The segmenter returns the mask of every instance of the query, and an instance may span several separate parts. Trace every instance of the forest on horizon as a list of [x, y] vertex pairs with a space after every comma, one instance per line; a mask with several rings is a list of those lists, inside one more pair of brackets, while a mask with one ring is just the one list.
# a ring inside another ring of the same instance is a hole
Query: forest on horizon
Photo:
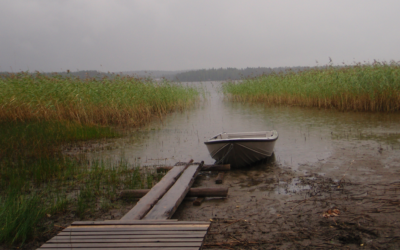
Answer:
[[[253, 68], [249, 67], [241, 69], [235, 68], [217, 68], [180, 71], [160, 71], [156, 70], [140, 71], [110, 72], [102, 72], [94, 70], [57, 72], [53, 72], [41, 73], [43, 74], [52, 75], [56, 74], [62, 77], [77, 77], [81, 79], [93, 78], [100, 79], [104, 77], [113, 78], [118, 75], [122, 76], [127, 75], [140, 78], [165, 79], [172, 81], [184, 82], [203, 81], [215, 81], [236, 80], [240, 80], [246, 78], [275, 73], [282, 73], [288, 71], [292, 71], [296, 72], [305, 70], [311, 67], [299, 67], [281, 67], [273, 68], [261, 67]], [[7, 76], [14, 73], [12, 72], [0, 72], [0, 76]], [[38, 72], [31, 72], [31, 74], [35, 74]]]

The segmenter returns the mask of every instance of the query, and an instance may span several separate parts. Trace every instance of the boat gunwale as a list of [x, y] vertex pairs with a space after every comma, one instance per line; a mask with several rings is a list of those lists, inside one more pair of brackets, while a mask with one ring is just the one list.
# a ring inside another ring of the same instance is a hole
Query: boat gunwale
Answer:
[[204, 142], [204, 144], [210, 144], [225, 143], [242, 142], [270, 142], [275, 141], [278, 139], [278, 135], [276, 138], [252, 138], [234, 139], [218, 139], [214, 140], [210, 139], [209, 141]]

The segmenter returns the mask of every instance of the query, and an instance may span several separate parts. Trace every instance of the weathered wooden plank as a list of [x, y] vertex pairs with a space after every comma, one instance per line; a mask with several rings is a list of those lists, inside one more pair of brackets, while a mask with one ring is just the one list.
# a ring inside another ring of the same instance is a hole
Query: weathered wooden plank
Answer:
[[[166, 246], [161, 247], [163, 248], [157, 247], [119, 247], [118, 249], [141, 250], [158, 250], [162, 249], [173, 250], [199, 250], [199, 247], [178, 247], [174, 246], [172, 247]], [[81, 248], [82, 247], [77, 248], [73, 247], [71, 248], [61, 248], [59, 249], [78, 250], [91, 250], [100, 249], [104, 250], [109, 249], [116, 249], [113, 247], [100, 248], [96, 247], [90, 248], [85, 247]], [[40, 249], [50, 249], [48, 248], [37, 248]]]
[[224, 172], [220, 172], [217, 177], [215, 181], [216, 184], [222, 184], [224, 177], [225, 172], [224, 174]]
[[198, 197], [193, 201], [193, 205], [196, 206], [200, 206], [204, 200], [206, 198], [202, 197]]
[[198, 166], [190, 166], [183, 172], [181, 176], [175, 184], [170, 189], [148, 213], [143, 219], [144, 220], [151, 219], [149, 220], [160, 219], [169, 219], [173, 214], [176, 210], [188, 192], [193, 183], [194, 183], [195, 179], [204, 163], [205, 162], [201, 162]]
[[63, 230], [62, 232], [102, 232], [123, 231], [141, 231], [139, 230], [146, 231], [152, 230], [159, 231], [165, 230], [172, 231], [178, 231], [182, 230], [199, 231], [205, 230], [209, 227], [207, 226], [173, 226], [163, 225], [155, 226], [157, 225], [153, 225], [149, 226], [131, 226], [127, 227], [119, 226], [108, 227], [110, 226], [104, 227], [76, 227], [74, 228], [70, 227]]
[[203, 240], [203, 238], [161, 238], [157, 239], [153, 238], [141, 239], [109, 239], [105, 238], [99, 239], [100, 238], [94, 239], [77, 239], [74, 237], [69, 238], [65, 237], [63, 238], [65, 239], [58, 239], [60, 238], [54, 239], [54, 238], [48, 241], [47, 243], [53, 243], [51, 244], [62, 243], [114, 243], [147, 243], [153, 243], [170, 242], [168, 243], [175, 242], [198, 242]]
[[[230, 164], [227, 164], [223, 165], [203, 165], [203, 168], [202, 166], [201, 171], [229, 171], [230, 169]], [[157, 167], [157, 171], [168, 171], [172, 169], [174, 167], [170, 166], [160, 166], [162, 167]]]
[[[120, 220], [139, 220], [143, 218], [146, 214], [157, 202], [173, 185], [180, 176], [183, 170], [185, 170], [186, 166], [176, 166], [163, 177], [143, 198], [139, 200], [137, 204], [126, 214]], [[190, 160], [188, 164], [189, 166], [194, 160]]]
[[58, 243], [53, 244], [47, 243], [40, 247], [45, 249], [48, 248], [116, 248], [139, 247], [161, 247], [159, 248], [168, 247], [200, 247], [202, 244], [202, 242], [186, 242], [184, 243], [80, 243], [72, 244], [62, 243], [58, 244]]
[[206, 223], [198, 223], [200, 224], [194, 223], [180, 224], [176, 225], [168, 223], [167, 224], [163, 224], [159, 223], [161, 224], [142, 224], [126, 225], [122, 224], [112, 225], [85, 225], [73, 226], [67, 227], [71, 229], [80, 228], [92, 229], [101, 228], [107, 228], [111, 229], [116, 228], [162, 228], [166, 227], [168, 228], [179, 227], [183, 227], [189, 229], [192, 227], [201, 227], [206, 228], [210, 225]]
[[118, 235], [120, 234], [112, 235], [82, 235], [84, 236], [78, 235], [58, 235], [49, 240], [48, 242], [55, 240], [74, 239], [159, 239], [166, 238], [170, 239], [179, 238], [203, 238], [205, 235], [205, 233], [193, 233], [191, 234], [162, 234], [142, 235], [144, 234], [138, 235]]
[[226, 164], [222, 165], [203, 165], [202, 169], [200, 170], [203, 171], [229, 171], [231, 169], [230, 164]]
[[[216, 188], [190, 188], [188, 193], [187, 193], [186, 197], [227, 197], [228, 192], [228, 188], [218, 187]], [[139, 198], [143, 197], [146, 193], [150, 191], [150, 189], [139, 189], [135, 190], [125, 190], [121, 191], [120, 196], [122, 198]]]
[[105, 231], [89, 232], [85, 231], [71, 232], [61, 232], [57, 235], [60, 236], [88, 236], [115, 235], [156, 235], [160, 234], [169, 235], [173, 235], [177, 234], [184, 235], [195, 235], [202, 233], [206, 234], [206, 230], [199, 230], [191, 231], [187, 230], [167, 231], [161, 231], [155, 230], [143, 231], [137, 230], [139, 231]]
[[141, 220], [135, 220], [131, 221], [125, 220], [124, 221], [116, 220], [110, 221], [112, 220], [108, 220], [106, 221], [76, 221], [71, 224], [71, 226], [82, 226], [103, 225], [189, 225], [207, 225], [211, 224], [209, 222], [199, 221], [184, 221], [164, 220], [152, 220], [154, 221], [148, 220], [145, 221]]

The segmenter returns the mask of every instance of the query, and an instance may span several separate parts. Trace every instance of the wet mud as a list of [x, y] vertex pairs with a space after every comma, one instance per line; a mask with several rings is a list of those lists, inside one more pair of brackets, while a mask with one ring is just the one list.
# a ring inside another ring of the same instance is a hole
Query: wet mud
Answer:
[[[400, 249], [400, 150], [385, 150], [378, 141], [359, 141], [354, 143], [344, 143], [332, 150], [330, 157], [314, 164], [301, 164], [295, 169], [276, 161], [246, 169], [232, 170], [225, 176], [223, 186], [229, 187], [229, 197], [225, 199], [207, 199], [199, 208], [187, 201], [182, 204], [174, 217], [180, 220], [210, 220], [212, 224], [203, 249], [370, 249]], [[214, 184], [215, 173], [205, 173], [194, 184], [202, 187], [221, 186]]]

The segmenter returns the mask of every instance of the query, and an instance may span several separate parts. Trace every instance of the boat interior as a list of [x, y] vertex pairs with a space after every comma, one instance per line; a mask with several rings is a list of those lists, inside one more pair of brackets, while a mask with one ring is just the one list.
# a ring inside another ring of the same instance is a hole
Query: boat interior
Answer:
[[264, 138], [271, 137], [274, 135], [273, 131], [261, 131], [257, 132], [251, 132], [233, 133], [222, 133], [216, 136], [214, 139], [218, 140], [223, 139], [234, 139], [253, 138]]

